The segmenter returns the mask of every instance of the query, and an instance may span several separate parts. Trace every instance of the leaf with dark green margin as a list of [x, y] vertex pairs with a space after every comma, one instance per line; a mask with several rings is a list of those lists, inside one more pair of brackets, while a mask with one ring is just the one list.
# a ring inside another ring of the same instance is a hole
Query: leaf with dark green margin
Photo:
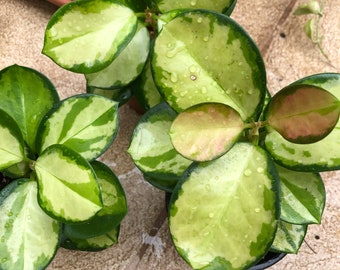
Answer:
[[[128, 150], [128, 152], [135, 164], [142, 172], [156, 181], [159, 187], [164, 186], [164, 190], [168, 190], [168, 184], [173, 185], [175, 178], [179, 179], [192, 162], [179, 154], [174, 148], [170, 139], [169, 133], [171, 125], [177, 114], [174, 110], [165, 103], [157, 105], [144, 114], [136, 126], [132, 135], [130, 144]], [[150, 178], [146, 177], [146, 181]], [[154, 180], [150, 183], [154, 184]], [[157, 179], [161, 180], [158, 183]]]
[[117, 58], [112, 61], [109, 66], [95, 73], [85, 74], [87, 85], [90, 86], [100, 88], [119, 88], [123, 87], [127, 85], [135, 79], [142, 71], [148, 57], [149, 52], [150, 48], [150, 38], [149, 33], [146, 27], [140, 22], [134, 36], [128, 45], [122, 51]]
[[124, 191], [118, 179], [111, 169], [104, 164], [98, 161], [92, 161], [91, 165], [96, 173], [101, 190], [103, 202], [103, 207], [95, 216], [95, 217], [84, 223], [78, 224], [65, 224], [63, 228], [63, 234], [67, 237], [73, 239], [75, 238], [82, 239], [92, 238], [107, 233], [117, 227], [127, 213], [127, 204]]
[[164, 99], [178, 112], [197, 104], [207, 102], [214, 102], [223, 103], [232, 107], [239, 113], [244, 121], [257, 119], [261, 112], [266, 92], [266, 72], [260, 52], [248, 34], [235, 22], [225, 15], [205, 10], [195, 10], [182, 13], [166, 24], [155, 40], [154, 50], [151, 64], [155, 82]]
[[88, 94], [81, 94], [69, 98], [63, 101], [52, 111], [48, 114], [42, 122], [37, 139], [37, 148], [40, 153], [49, 146], [55, 144], [63, 144], [67, 146], [80, 154], [88, 160], [93, 160], [103, 153], [111, 144], [117, 133], [118, 127], [118, 102], [109, 99], [98, 95]]
[[277, 165], [277, 168], [280, 176], [281, 202], [281, 220], [291, 223], [298, 224], [308, 224], [315, 223], [320, 224], [326, 200], [326, 194], [324, 185], [321, 176], [316, 173], [298, 172], [287, 169]]
[[186, 158], [196, 161], [208, 161], [216, 158], [224, 154], [230, 149], [242, 132], [244, 128], [244, 124], [238, 112], [232, 108], [224, 104], [218, 103], [202, 103], [189, 108], [179, 114], [173, 122], [170, 131], [170, 137], [175, 149]]
[[120, 226], [117, 226], [117, 227], [106, 233], [102, 235], [86, 239], [68, 238], [65, 239], [61, 244], [62, 247], [68, 249], [74, 250], [89, 251], [100, 251], [112, 246], [113, 245], [117, 243], [118, 243], [118, 239], [120, 230]]
[[58, 222], [47, 215], [40, 207], [37, 200], [37, 182], [26, 179], [19, 179], [4, 188], [0, 193], [0, 251], [0, 268], [4, 270], [29, 269], [45, 269], [53, 258], [59, 245], [60, 226]]
[[[316, 172], [334, 170], [340, 169], [340, 119], [336, 126], [328, 136], [318, 142], [311, 144], [303, 144], [301, 145], [289, 142], [282, 137], [279, 133], [272, 129], [265, 139], [265, 144], [266, 148], [274, 159], [280, 164], [298, 171], [309, 171]], [[294, 84], [305, 84], [320, 87], [327, 90], [340, 100], [340, 74], [334, 73], [322, 73], [303, 78], [293, 83]]]
[[91, 166], [82, 156], [67, 147], [63, 145], [52, 145], [42, 152], [35, 164], [35, 170], [39, 187], [38, 197], [40, 205], [46, 213], [64, 223], [77, 223], [85, 221], [95, 216], [96, 213], [101, 210], [103, 205], [102, 201], [101, 192], [96, 175]]
[[17, 124], [9, 114], [4, 111], [0, 109], [0, 166], [0, 170], [6, 169], [17, 163], [21, 162], [25, 159], [24, 146], [25, 148], [23, 137], [19, 128]]
[[169, 224], [172, 239], [177, 250], [184, 259], [195, 269], [200, 269], [206, 267], [217, 260], [225, 266], [231, 266], [227, 269], [245, 269], [260, 260], [268, 251], [273, 241], [279, 216], [279, 196], [278, 177], [275, 166], [267, 153], [259, 147], [248, 143], [237, 143], [231, 150], [221, 157], [209, 162], [199, 163], [188, 171], [188, 175], [177, 185], [170, 201]]
[[136, 30], [137, 24], [137, 18], [134, 12], [129, 8], [121, 4], [117, 1], [107, 0], [98, 0], [96, 1], [88, 0], [72, 2], [63, 6], [53, 15], [48, 24], [45, 33], [44, 47], [42, 52], [62, 67], [74, 72], [85, 73], [91, 73], [99, 71], [109, 65], [119, 54], [123, 48], [125, 48], [132, 38]]
[[279, 221], [278, 226], [277, 232], [276, 233], [275, 238], [271, 247], [271, 251], [282, 253], [290, 253], [297, 254], [300, 247], [305, 237], [307, 230], [307, 225], [291, 224], [283, 221]]
[[290, 85], [274, 95], [268, 105], [266, 116], [269, 125], [281, 134], [286, 139], [291, 142], [296, 143], [305, 144], [317, 142], [325, 137], [331, 132], [338, 122], [340, 111], [340, 102], [334, 95], [323, 89], [315, 86], [305, 85]]
[[3, 110], [11, 116], [18, 125], [23, 135], [25, 141], [32, 151], [35, 152], [35, 139], [38, 127], [42, 118], [59, 100], [58, 93], [47, 77], [32, 69], [16, 65], [13, 65], [0, 71], [0, 109]]

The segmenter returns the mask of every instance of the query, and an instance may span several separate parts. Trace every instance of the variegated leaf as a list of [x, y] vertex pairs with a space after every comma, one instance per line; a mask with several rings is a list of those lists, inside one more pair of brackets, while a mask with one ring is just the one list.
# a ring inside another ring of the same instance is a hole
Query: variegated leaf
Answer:
[[11, 167], [11, 166], [21, 162], [25, 159], [24, 148], [24, 141], [20, 130], [18, 126], [12, 118], [4, 111], [0, 110], [0, 170], [2, 170]]
[[[174, 149], [170, 139], [169, 133], [172, 122], [177, 114], [165, 103], [161, 103], [148, 111], [140, 120], [133, 133], [128, 152], [139, 169], [148, 176], [153, 177], [157, 183], [157, 179], [172, 178], [171, 185], [174, 184], [173, 178], [179, 178], [189, 166], [193, 162], [183, 157]], [[166, 191], [169, 187], [165, 184], [159, 183], [159, 187], [163, 186]]]
[[53, 105], [60, 101], [56, 90], [50, 81], [42, 74], [32, 69], [16, 65], [13, 65], [0, 71], [0, 109], [3, 110], [11, 116], [18, 125], [23, 135], [25, 141], [32, 151], [35, 151], [35, 139], [37, 130], [41, 120], [46, 113], [51, 109]]
[[0, 263], [0, 269], [5, 270], [30, 269], [44, 269], [53, 258], [59, 245], [59, 235], [60, 226], [58, 222], [47, 215], [40, 207], [37, 200], [37, 183], [34, 181], [29, 181], [24, 179], [20, 179], [12, 183], [2, 190], [0, 194]]
[[96, 213], [102, 209], [102, 201], [100, 188], [94, 171], [88, 162], [80, 155], [74, 151], [63, 145], [53, 145], [49, 147], [40, 155], [35, 164], [35, 170], [39, 187], [39, 202], [42, 208], [51, 216], [65, 223], [77, 223], [85, 221], [93, 217]]
[[279, 221], [278, 224], [278, 228], [276, 232], [275, 238], [271, 247], [271, 250], [275, 252], [286, 253], [290, 253], [297, 254], [298, 251], [305, 237], [307, 230], [307, 225], [292, 224], [283, 221]]
[[98, 95], [85, 94], [71, 97], [65, 100], [49, 115], [45, 118], [39, 130], [39, 135], [37, 142], [40, 153], [49, 146], [53, 144], [63, 144], [67, 146], [80, 154], [88, 160], [92, 160], [96, 158], [106, 150], [112, 142], [116, 134], [118, 127], [118, 102], [113, 101]]
[[179, 114], [173, 122], [171, 126], [170, 133], [171, 140], [174, 147], [180, 154], [189, 159], [196, 161], [208, 161], [216, 158], [224, 154], [230, 149], [242, 132], [244, 128], [244, 124], [239, 114], [233, 108], [221, 103], [202, 103], [189, 108]]
[[266, 254], [274, 238], [279, 212], [277, 181], [274, 165], [266, 152], [260, 148], [249, 143], [237, 143], [231, 150], [221, 157], [213, 161], [201, 163], [191, 169], [187, 176], [176, 187], [170, 202], [169, 223], [171, 235], [177, 250], [186, 261], [195, 269], [211, 268], [213, 264], [220, 267], [215, 269], [246, 269]]
[[45, 40], [43, 53], [64, 68], [75, 72], [86, 73], [90, 73], [98, 71], [109, 65], [120, 52], [130, 41], [133, 36], [137, 26], [137, 18], [134, 12], [129, 8], [116, 1], [98, 0], [96, 1], [76, 1], [62, 7], [55, 13], [48, 23], [45, 34]]

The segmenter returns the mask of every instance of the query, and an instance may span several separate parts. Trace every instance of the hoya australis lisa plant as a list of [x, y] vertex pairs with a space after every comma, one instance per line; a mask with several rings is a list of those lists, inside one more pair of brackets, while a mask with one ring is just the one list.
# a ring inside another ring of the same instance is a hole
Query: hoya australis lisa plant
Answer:
[[59, 65], [71, 71], [85, 74], [88, 92], [98, 93], [123, 102], [133, 93], [148, 111], [137, 125], [132, 137], [129, 152], [137, 167], [143, 172], [145, 179], [157, 187], [172, 194], [169, 209], [169, 225], [174, 244], [180, 255], [195, 269], [246, 269], [257, 263], [268, 252], [296, 253], [305, 235], [309, 223], [320, 223], [325, 200], [325, 191], [319, 171], [339, 169], [339, 146], [336, 139], [339, 135], [339, 74], [321, 74], [306, 78], [284, 89], [272, 98], [266, 88], [266, 73], [262, 58], [255, 44], [246, 32], [234, 21], [226, 16], [231, 13], [236, 1], [148, 1], [80, 0], [66, 5], [57, 11], [51, 19], [46, 29], [43, 52]]
[[61, 101], [56, 90], [49, 80], [37, 71], [16, 65], [0, 70], [0, 172], [7, 185], [0, 188], [0, 269], [44, 269], [53, 258], [59, 246], [73, 249], [88, 250], [100, 250], [115, 244], [118, 239], [120, 223], [127, 211], [125, 194], [116, 176], [106, 165], [96, 160], [112, 142], [117, 132], [118, 118], [118, 103], [101, 96], [90, 94], [77, 95]]

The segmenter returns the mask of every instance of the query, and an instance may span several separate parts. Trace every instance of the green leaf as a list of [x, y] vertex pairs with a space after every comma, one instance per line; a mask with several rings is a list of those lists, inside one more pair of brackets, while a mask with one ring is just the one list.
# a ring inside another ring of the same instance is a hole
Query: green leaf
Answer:
[[312, 40], [313, 42], [314, 32], [314, 25], [315, 21], [313, 17], [312, 19], [308, 20], [305, 24], [304, 27], [304, 31], [308, 38]]
[[273, 96], [268, 106], [267, 114], [266, 115], [269, 125], [281, 134], [286, 139], [290, 142], [304, 144], [317, 142], [327, 136], [333, 129], [336, 125], [339, 119], [340, 109], [340, 102], [334, 95], [323, 89], [315, 86], [305, 85], [292, 85], [283, 89]]
[[103, 69], [96, 73], [86, 74], [87, 85], [89, 86], [103, 88], [114, 88], [121, 87], [125, 86], [134, 80], [142, 71], [148, 56], [150, 48], [150, 40], [149, 33], [146, 27], [140, 22], [134, 36], [130, 42], [113, 62], [107, 67]]
[[25, 159], [24, 146], [24, 142], [23, 137], [19, 128], [16, 122], [4, 111], [0, 109], [0, 166], [0, 170], [6, 169], [17, 163], [21, 162]]
[[294, 12], [293, 15], [298, 15], [315, 14], [322, 15], [321, 11], [321, 7], [319, 1], [315, 0], [311, 0], [309, 3], [300, 5], [298, 7]]
[[[340, 169], [340, 121], [338, 121], [337, 125], [329, 135], [320, 141], [310, 144], [299, 145], [294, 143], [291, 143], [286, 140], [276, 131], [271, 131], [266, 137], [265, 141], [266, 149], [270, 152], [271, 156], [275, 158], [276, 162], [287, 167], [300, 171], [309, 171], [316, 172], [334, 170]], [[327, 90], [340, 100], [340, 74], [334, 73], [322, 73], [303, 78], [293, 84], [305, 84], [320, 87]]]
[[137, 18], [134, 12], [129, 8], [118, 3], [118, 1], [106, 0], [98, 0], [96, 1], [88, 0], [76, 1], [62, 7], [53, 15], [48, 24], [45, 33], [45, 40], [43, 49], [43, 53], [48, 56], [59, 65], [64, 68], [75, 72], [84, 73], [92, 73], [101, 70], [110, 64], [128, 44], [132, 38], [136, 30], [137, 24]]
[[193, 106], [179, 114], [173, 122], [170, 131], [170, 137], [175, 149], [186, 158], [197, 161], [206, 161], [214, 159], [224, 154], [230, 149], [244, 129], [244, 125], [240, 116], [235, 110], [228, 106], [218, 103], [204, 103]]
[[101, 191], [95, 173], [89, 163], [80, 155], [67, 147], [63, 145], [53, 145], [49, 147], [40, 155], [35, 164], [35, 169], [39, 186], [39, 203], [46, 213], [64, 223], [76, 223], [85, 221], [93, 217], [96, 213], [102, 209], [102, 205]]
[[202, 269], [218, 262], [225, 269], [245, 269], [255, 263], [266, 254], [274, 238], [279, 212], [279, 197], [277, 183], [278, 179], [275, 170], [274, 165], [268, 155], [260, 148], [249, 143], [237, 143], [231, 150], [221, 157], [213, 161], [200, 163], [189, 171], [187, 177], [177, 185], [170, 202], [169, 223], [172, 239], [178, 252], [195, 269]]
[[98, 95], [86, 94], [82, 94], [71, 97], [63, 101], [52, 111], [45, 118], [40, 127], [37, 142], [40, 153], [49, 146], [55, 144], [63, 144], [67, 146], [80, 154], [88, 160], [95, 159], [105, 151], [111, 144], [116, 135], [118, 128], [118, 102], [113, 101]]
[[[128, 151], [137, 167], [144, 173], [154, 179], [169, 180], [173, 184], [174, 178], [179, 178], [193, 161], [184, 158], [174, 149], [170, 139], [169, 133], [171, 125], [177, 114], [166, 103], [162, 103], [150, 109], [146, 114], [144, 114], [136, 126], [132, 135]], [[167, 190], [169, 186], [167, 184], [163, 187]], [[163, 186], [163, 184], [159, 182], [159, 186]]]
[[305, 237], [307, 230], [307, 225], [291, 224], [283, 221], [279, 221], [277, 230], [274, 241], [271, 247], [271, 250], [275, 252], [284, 253], [290, 253], [297, 254], [300, 247]]
[[32, 151], [35, 151], [35, 143], [34, 145], [37, 130], [41, 120], [46, 113], [51, 109], [53, 105], [59, 101], [59, 98], [56, 90], [50, 81], [42, 74], [32, 69], [16, 65], [13, 65], [0, 71], [0, 109], [9, 114], [15, 121], [18, 125], [21, 131], [25, 141]]
[[255, 44], [244, 30], [230, 18], [221, 14], [200, 10], [182, 13], [166, 24], [156, 39], [152, 61], [152, 66], [155, 82], [164, 99], [178, 112], [197, 104], [207, 102], [214, 102], [223, 103], [232, 107], [240, 114], [243, 120], [252, 119], [257, 119], [261, 111], [266, 91], [266, 76], [263, 61], [260, 53]]
[[118, 243], [118, 239], [120, 230], [120, 226], [117, 226], [117, 228], [115, 228], [109, 232], [105, 234], [98, 236], [86, 239], [68, 238], [64, 240], [61, 244], [61, 246], [65, 248], [74, 250], [91, 251], [98, 251], [103, 250], [117, 243]]
[[103, 208], [97, 213], [95, 217], [84, 223], [78, 224], [64, 224], [63, 235], [72, 239], [84, 239], [91, 238], [108, 233], [117, 227], [127, 213], [127, 204], [124, 191], [118, 179], [112, 171], [104, 164], [98, 161], [93, 161], [91, 165], [96, 173], [101, 190], [103, 202]]
[[0, 268], [4, 270], [31, 269], [45, 269], [54, 256], [59, 245], [59, 236], [60, 226], [58, 222], [47, 215], [42, 210], [38, 204], [37, 199], [37, 182], [25, 179], [21, 179], [13, 182], [0, 192], [0, 198], [0, 264]]
[[187, 8], [194, 9], [204, 9], [216, 11], [221, 13], [227, 10], [235, 1], [231, 0], [216, 0], [212, 1], [208, 0], [181, 0], [169, 1], [157, 0], [153, 2], [155, 2], [159, 9], [162, 13], [170, 11], [176, 9], [183, 9]]
[[9, 167], [2, 171], [3, 174], [8, 177], [14, 179], [26, 177], [29, 177], [29, 174], [31, 171], [29, 164], [30, 166], [30, 161], [22, 161], [20, 162], [15, 164]]
[[280, 178], [281, 200], [281, 220], [291, 223], [298, 224], [302, 224], [321, 223], [322, 214], [325, 206], [326, 196], [325, 188], [321, 176], [318, 174], [312, 173], [298, 172], [286, 169], [282, 167], [277, 166]]

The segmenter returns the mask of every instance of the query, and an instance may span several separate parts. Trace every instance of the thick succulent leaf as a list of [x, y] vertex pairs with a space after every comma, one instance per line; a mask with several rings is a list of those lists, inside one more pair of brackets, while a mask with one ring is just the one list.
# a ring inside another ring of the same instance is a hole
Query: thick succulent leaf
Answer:
[[150, 40], [149, 33], [146, 27], [139, 23], [137, 30], [133, 38], [130, 42], [113, 62], [107, 67], [103, 69], [98, 72], [85, 75], [87, 81], [87, 85], [92, 87], [105, 88], [118, 88], [125, 86], [134, 80], [142, 71], [148, 56], [150, 48]]
[[76, 1], [63, 6], [53, 15], [48, 24], [45, 33], [45, 40], [43, 49], [43, 53], [48, 56], [59, 65], [66, 69], [76, 72], [83, 73], [90, 73], [98, 71], [109, 65], [115, 57], [117, 57], [122, 49], [127, 46], [133, 36], [137, 26], [137, 18], [134, 12], [129, 8], [118, 3], [118, 1], [106, 0], [98, 0], [96, 1], [88, 0]]
[[281, 134], [287, 140], [294, 143], [313, 143], [320, 140], [328, 135], [333, 129], [338, 122], [340, 111], [340, 102], [334, 95], [323, 89], [315, 86], [305, 85], [291, 85], [283, 89], [273, 96], [268, 106], [267, 114], [267, 118], [269, 125]]
[[94, 160], [91, 164], [97, 176], [99, 184], [101, 189], [103, 202], [103, 208], [97, 213], [95, 217], [84, 223], [78, 224], [64, 224], [63, 234], [69, 238], [74, 239], [83, 239], [92, 238], [110, 232], [118, 226], [126, 214], [127, 212], [127, 204], [124, 191], [118, 179], [108, 166], [102, 163]]
[[25, 159], [24, 146], [24, 142], [23, 137], [19, 128], [16, 122], [4, 111], [0, 110], [0, 166], [0, 170], [8, 168], [17, 163], [21, 162]]
[[315, 173], [299, 172], [294, 171], [278, 166], [278, 170], [280, 177], [281, 201], [281, 220], [291, 223], [300, 224], [321, 223], [322, 214], [324, 209], [326, 198], [325, 188], [321, 176]]
[[[148, 111], [140, 120], [136, 126], [131, 138], [131, 140], [128, 152], [132, 158], [137, 167], [144, 173], [155, 179], [169, 179], [172, 184], [174, 178], [179, 178], [190, 165], [193, 162], [183, 157], [174, 149], [170, 139], [169, 133], [171, 125], [177, 114], [165, 103], [161, 103]], [[159, 183], [161, 187], [164, 184]], [[168, 188], [166, 184], [165, 191]]]
[[31, 269], [44, 269], [54, 257], [59, 244], [59, 236], [60, 226], [58, 222], [47, 215], [40, 207], [37, 200], [37, 183], [34, 181], [30, 181], [23, 179], [13, 182], [0, 192], [0, 198], [0, 256], [0, 268], [4, 270]]
[[88, 160], [95, 159], [107, 149], [111, 144], [118, 130], [118, 102], [116, 102], [101, 96], [89, 94], [82, 94], [67, 99], [62, 102], [52, 111], [45, 118], [40, 127], [37, 142], [40, 153], [49, 146], [55, 144], [63, 144], [67, 146], [80, 154]]
[[196, 270], [214, 265], [219, 265], [220, 269], [245, 269], [260, 260], [267, 252], [274, 238], [279, 212], [279, 196], [277, 183], [278, 179], [276, 174], [274, 165], [268, 155], [260, 148], [248, 143], [239, 143], [223, 156], [213, 161], [200, 163], [190, 171], [187, 177], [177, 185], [170, 202], [169, 223], [171, 235], [177, 250], [186, 261]]
[[252, 119], [257, 119], [261, 111], [266, 91], [266, 77], [264, 65], [259, 51], [254, 43], [243, 29], [231, 19], [221, 14], [200, 10], [182, 13], [165, 25], [155, 41], [152, 63], [153, 73], [156, 85], [164, 98], [175, 110], [179, 112], [196, 104], [207, 102], [217, 102], [226, 104], [234, 108], [241, 116], [243, 120]]
[[102, 201], [100, 188], [94, 171], [88, 162], [81, 156], [77, 153], [63, 145], [53, 145], [48, 148], [40, 155], [35, 164], [35, 169], [39, 186], [39, 203], [46, 213], [64, 223], [76, 223], [85, 221], [93, 217], [96, 213], [102, 209]]
[[202, 103], [189, 108], [179, 114], [173, 122], [170, 131], [170, 137], [175, 149], [186, 158], [197, 161], [208, 161], [216, 158], [227, 152], [230, 149], [244, 129], [244, 124], [239, 114], [232, 108], [220, 103]]
[[8, 177], [14, 179], [29, 177], [29, 175], [31, 171], [30, 166], [30, 162], [32, 162], [28, 160], [26, 161], [22, 161], [11, 166], [2, 171], [3, 174]]
[[25, 141], [32, 151], [36, 150], [34, 145], [37, 130], [41, 120], [46, 113], [51, 109], [53, 105], [59, 101], [59, 98], [56, 90], [50, 81], [42, 74], [32, 69], [16, 65], [13, 65], [0, 71], [0, 109], [3, 110], [11, 116], [18, 125], [23, 135]]
[[272, 245], [271, 250], [275, 252], [286, 253], [290, 253], [297, 254], [300, 247], [305, 237], [307, 230], [307, 225], [292, 224], [283, 221], [279, 221], [277, 230], [274, 241]]
[[[336, 126], [328, 136], [316, 143], [299, 145], [294, 143], [289, 142], [282, 137], [279, 133], [273, 130], [266, 138], [265, 141], [266, 148], [275, 159], [277, 163], [284, 165], [285, 167], [289, 167], [295, 170], [304, 171], [312, 171], [316, 172], [340, 169], [340, 121], [338, 121]], [[317, 74], [301, 79], [293, 84], [306, 84], [323, 88], [330, 92], [338, 99], [340, 99], [340, 74], [331, 73], [329, 74], [326, 73], [322, 74]]]
[[118, 239], [120, 230], [120, 226], [117, 226], [117, 227], [106, 233], [102, 235], [86, 239], [68, 238], [64, 240], [60, 245], [64, 248], [75, 250], [90, 251], [98, 251], [103, 250], [117, 243], [118, 243]]
[[236, 1], [232, 0], [213, 0], [215, 1], [207, 0], [183, 0], [169, 1], [157, 0], [153, 2], [155, 2], [161, 12], [167, 12], [176, 9], [188, 9], [186, 8], [195, 9], [206, 9], [216, 11], [221, 13], [226, 11], [229, 7], [233, 5]]

